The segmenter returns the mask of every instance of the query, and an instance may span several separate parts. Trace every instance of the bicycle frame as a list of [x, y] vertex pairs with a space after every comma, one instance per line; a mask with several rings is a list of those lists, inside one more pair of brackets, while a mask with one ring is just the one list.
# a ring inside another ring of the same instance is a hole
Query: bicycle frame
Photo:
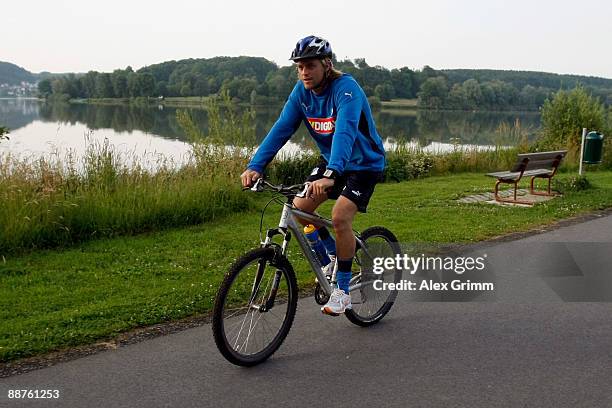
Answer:
[[[253, 366], [267, 359], [278, 349], [288, 333], [294, 320], [299, 296], [297, 279], [293, 268], [287, 257], [289, 243], [293, 234], [317, 279], [317, 284], [314, 293], [314, 299], [320, 306], [329, 300], [336, 283], [336, 271], [326, 277], [318, 255], [313, 251], [310, 241], [302, 228], [302, 224], [312, 224], [317, 227], [333, 228], [332, 221], [321, 216], [315, 212], [310, 213], [297, 208], [294, 204], [295, 197], [304, 197], [309, 188], [304, 183], [288, 186], [270, 184], [261, 178], [250, 189], [256, 192], [270, 191], [276, 193], [268, 202], [262, 211], [260, 229], [263, 225], [266, 207], [274, 201], [283, 205], [277, 227], [267, 229], [266, 236], [261, 238], [261, 247], [247, 252], [234, 263], [226, 275], [216, 296], [212, 322], [214, 338], [218, 349], [227, 360], [240, 366]], [[386, 228], [377, 226], [368, 228], [362, 232], [352, 230], [356, 243], [354, 260], [358, 270], [351, 273], [349, 292], [356, 295], [351, 301], [352, 305], [362, 305], [346, 311], [345, 315], [352, 323], [364, 327], [374, 325], [387, 314], [397, 295], [396, 290], [379, 296], [372, 284], [381, 277], [375, 272], [372, 254], [378, 256], [376, 248], [382, 248], [381, 256], [400, 253], [397, 238]], [[401, 270], [393, 269], [391, 278], [397, 283], [401, 277]], [[281, 202], [278, 195], [282, 195], [286, 198]], [[277, 312], [266, 314], [276, 307]], [[277, 239], [277, 235], [282, 236], [282, 243]]]
[[[316, 227], [324, 227], [333, 228], [331, 220], [326, 219], [316, 214], [305, 212], [300, 210], [293, 206], [292, 199], [288, 199], [288, 202], [284, 204], [279, 223], [278, 228], [268, 230], [265, 241], [261, 243], [264, 248], [271, 245], [273, 236], [278, 235], [283, 235], [283, 243], [281, 247], [281, 251], [282, 255], [286, 256], [287, 247], [291, 237], [291, 232], [295, 236], [299, 246], [308, 261], [313, 272], [317, 275], [318, 281], [326, 295], [331, 295], [333, 289], [329, 282], [326, 278], [319, 260], [312, 250], [308, 241], [303, 232], [302, 227], [297, 218], [303, 219], [311, 223]], [[356, 242], [367, 255], [371, 257], [359, 236], [355, 235]], [[357, 290], [368, 282], [362, 282], [349, 288], [352, 291]]]

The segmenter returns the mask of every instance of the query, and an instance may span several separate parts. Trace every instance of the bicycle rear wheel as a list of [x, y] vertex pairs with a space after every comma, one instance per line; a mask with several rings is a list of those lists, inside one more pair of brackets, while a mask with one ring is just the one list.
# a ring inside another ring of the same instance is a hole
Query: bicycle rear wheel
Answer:
[[363, 231], [361, 238], [366, 248], [357, 248], [355, 256], [355, 263], [360, 266], [360, 271], [351, 279], [351, 286], [358, 286], [350, 292], [353, 304], [352, 309], [346, 310], [345, 315], [352, 323], [361, 326], [370, 326], [381, 320], [389, 311], [397, 296], [397, 290], [376, 290], [373, 283], [377, 280], [388, 283], [401, 281], [402, 269], [395, 269], [386, 270], [381, 274], [373, 274], [373, 259], [378, 257], [387, 258], [394, 258], [401, 250], [396, 238], [392, 232], [383, 227], [372, 227]]
[[291, 265], [284, 256], [275, 256], [275, 248], [259, 248], [246, 253], [233, 264], [221, 285], [216, 298], [213, 313], [212, 329], [217, 347], [224, 357], [233, 364], [244, 366], [251, 366], [261, 363], [273, 354], [280, 346], [289, 332], [296, 312], [298, 293], [296, 277]]

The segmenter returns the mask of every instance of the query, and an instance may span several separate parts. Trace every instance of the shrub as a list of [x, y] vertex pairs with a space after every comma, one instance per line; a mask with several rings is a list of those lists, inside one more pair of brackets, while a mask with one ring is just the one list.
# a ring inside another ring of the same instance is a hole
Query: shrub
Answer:
[[554, 189], [562, 193], [573, 191], [578, 191], [585, 190], [591, 187], [591, 185], [586, 176], [574, 175], [567, 178], [557, 178], [553, 179]]
[[1, 126], [0, 127], [0, 141], [4, 139], [8, 139], [7, 140], [10, 138], [7, 136], [6, 136], [9, 132], [8, 128]]
[[312, 170], [320, 161], [320, 156], [317, 154], [311, 153], [303, 155], [284, 157], [273, 161], [266, 170], [266, 177], [270, 179], [273, 183], [279, 183], [289, 185], [302, 183], [309, 175]]
[[401, 145], [396, 148], [387, 152], [387, 165], [384, 171], [383, 178], [384, 182], [393, 181], [397, 182], [424, 177], [429, 174], [434, 162], [433, 156], [423, 152], [419, 149]]
[[[584, 128], [591, 130], [605, 131], [606, 121], [603, 104], [596, 98], [592, 96], [582, 87], [578, 87], [570, 91], [558, 91], [551, 100], [547, 98], [542, 109], [542, 133], [537, 142], [537, 147], [542, 150], [568, 149], [573, 152], [577, 151], [580, 147], [582, 130]], [[569, 156], [576, 156], [575, 153]]]

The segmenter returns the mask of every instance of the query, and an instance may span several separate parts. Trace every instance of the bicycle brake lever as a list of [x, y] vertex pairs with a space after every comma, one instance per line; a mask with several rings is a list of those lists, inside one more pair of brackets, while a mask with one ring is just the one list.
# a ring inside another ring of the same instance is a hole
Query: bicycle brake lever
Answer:
[[296, 193], [296, 197], [302, 198], [306, 197], [306, 193], [307, 194], [310, 187], [311, 182], [306, 182], [304, 185], [304, 189], [297, 194]]
[[250, 190], [255, 192], [259, 192], [263, 191], [263, 178], [259, 178], [255, 183], [250, 189]]

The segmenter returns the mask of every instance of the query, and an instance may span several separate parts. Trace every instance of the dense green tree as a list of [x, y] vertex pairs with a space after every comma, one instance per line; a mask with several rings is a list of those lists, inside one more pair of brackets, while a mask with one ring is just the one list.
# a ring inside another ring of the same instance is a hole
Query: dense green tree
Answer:
[[131, 97], [137, 97], [141, 95], [141, 83], [139, 79], [139, 75], [134, 72], [132, 72], [127, 74], [127, 85], [128, 95]]
[[122, 98], [128, 97], [130, 96], [128, 91], [127, 78], [128, 73], [123, 70], [114, 70], [111, 76], [111, 81], [113, 88], [113, 92], [115, 97]]
[[544, 102], [548, 97], [550, 92], [544, 88], [540, 87], [536, 87], [529, 85], [525, 85], [518, 95], [519, 99], [519, 104], [522, 108], [527, 109], [536, 109], [542, 106]]
[[115, 96], [113, 92], [113, 88], [111, 80], [111, 75], [107, 73], [101, 73], [96, 76], [95, 93], [95, 97], [100, 98], [112, 98]]
[[257, 80], [254, 78], [238, 78], [230, 81], [230, 86], [228, 86], [230, 96], [239, 98], [242, 102], [250, 101], [251, 92], [257, 88]]
[[480, 85], [475, 79], [469, 79], [464, 82], [462, 86], [463, 90], [466, 100], [466, 109], [476, 109], [483, 104], [483, 96]]
[[192, 93], [190, 86], [187, 84], [185, 84], [181, 86], [180, 91], [180, 95], [183, 96], [190, 96]]
[[392, 85], [394, 89], [395, 97], [400, 98], [412, 98], [416, 95], [413, 92], [414, 72], [408, 68], [403, 67], [401, 68], [392, 70], [390, 74], [391, 78]]
[[384, 83], [376, 86], [374, 91], [374, 95], [378, 97], [381, 101], [388, 101], [395, 97], [395, 91], [393, 87], [390, 83]]
[[138, 74], [139, 90], [139, 96], [146, 96], [148, 97], [153, 96], [155, 89], [155, 81], [153, 75], [150, 73], [142, 73]]
[[552, 99], [547, 99], [542, 108], [542, 137], [539, 142], [547, 148], [566, 148], [575, 149], [580, 145], [582, 128], [586, 128], [590, 130], [602, 130], [606, 128], [606, 122], [604, 106], [599, 100], [591, 95], [582, 87], [578, 87], [570, 91], [559, 90]]
[[59, 77], [61, 78], [56, 78], [51, 81], [51, 83], [53, 94], [60, 95], [68, 95], [70, 88], [68, 85], [66, 77]]
[[414, 72], [413, 76], [412, 87], [412, 91], [413, 95], [417, 95], [420, 90], [422, 86], [428, 79], [437, 77], [441, 77], [446, 78], [444, 74], [440, 71], [437, 71], [426, 64], [420, 71]]
[[424, 82], [418, 95], [418, 104], [420, 106], [432, 109], [438, 109], [445, 106], [448, 95], [448, 87], [446, 78], [442, 76], [430, 78]]
[[83, 97], [88, 98], [96, 98], [96, 80], [98, 73], [94, 71], [88, 71], [84, 76], [80, 78], [81, 83], [81, 87], [83, 90]]
[[464, 110], [468, 109], [467, 102], [467, 97], [465, 93], [464, 87], [460, 84], [454, 84], [450, 90], [448, 96], [448, 98], [446, 102], [446, 106], [451, 109]]
[[364, 69], [369, 67], [369, 65], [367, 63], [365, 58], [356, 58], [355, 61], [355, 66], [361, 69]]
[[193, 90], [195, 95], [202, 96], [204, 96], [209, 95], [209, 87], [208, 80], [203, 76], [199, 76], [195, 81]]
[[44, 79], [38, 83], [38, 91], [40, 96], [44, 98], [48, 97], [49, 96], [53, 93], [53, 90], [50, 79]]
[[156, 83], [155, 90], [155, 95], [158, 96], [168, 96], [168, 92], [167, 85], [166, 81], [160, 81]]
[[295, 77], [293, 81], [288, 78], [286, 74], [279, 70], [278, 72], [270, 74], [266, 82], [267, 82], [270, 95], [285, 95], [284, 98], [289, 95], [295, 83]]

